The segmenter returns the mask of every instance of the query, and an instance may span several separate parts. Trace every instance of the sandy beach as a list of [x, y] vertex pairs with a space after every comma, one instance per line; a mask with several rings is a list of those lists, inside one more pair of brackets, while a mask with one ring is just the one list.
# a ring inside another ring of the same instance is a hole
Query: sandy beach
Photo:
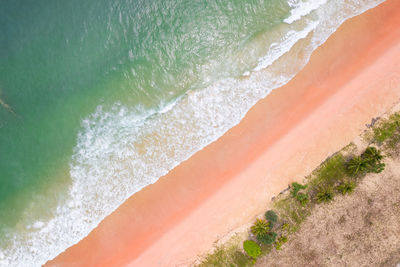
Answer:
[[45, 265], [49, 266], [190, 266], [197, 256], [210, 250], [214, 242], [238, 227], [251, 221], [268, 207], [268, 202], [292, 181], [300, 180], [317, 166], [327, 157], [354, 139], [372, 118], [379, 116], [400, 100], [400, 0], [389, 0], [379, 6], [345, 22], [325, 43], [314, 52], [308, 64], [296, 77], [283, 87], [277, 89], [253, 107], [239, 125], [230, 130], [222, 137], [199, 152], [153, 184], [135, 194], [109, 216], [83, 240]]

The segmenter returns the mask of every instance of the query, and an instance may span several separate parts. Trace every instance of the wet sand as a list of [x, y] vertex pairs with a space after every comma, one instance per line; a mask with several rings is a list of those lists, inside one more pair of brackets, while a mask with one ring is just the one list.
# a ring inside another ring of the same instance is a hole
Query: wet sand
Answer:
[[262, 100], [253, 107], [239, 125], [230, 130], [222, 137], [199, 152], [153, 184], [135, 194], [109, 216], [83, 240], [48, 263], [47, 266], [188, 266], [195, 260], [196, 256], [209, 250], [214, 242], [236, 228], [253, 220], [256, 215], [265, 211], [269, 201], [292, 181], [301, 179], [331, 154], [354, 139], [371, 119], [383, 113], [400, 99], [400, 0], [389, 0], [379, 6], [345, 22], [323, 45], [314, 52], [309, 63], [295, 78], [286, 85], [273, 91], [266, 99]]

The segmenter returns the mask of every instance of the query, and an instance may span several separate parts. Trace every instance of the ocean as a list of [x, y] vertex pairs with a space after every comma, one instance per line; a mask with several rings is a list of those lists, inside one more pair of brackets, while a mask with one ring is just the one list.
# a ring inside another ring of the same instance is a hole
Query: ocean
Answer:
[[2, 0], [0, 6], [0, 266], [40, 266], [83, 238], [126, 199], [146, 186], [155, 182], [178, 164], [217, 139], [238, 123], [255, 103], [294, 77], [306, 64], [312, 52], [320, 45], [347, 19], [374, 7], [384, 0], [113, 0]]

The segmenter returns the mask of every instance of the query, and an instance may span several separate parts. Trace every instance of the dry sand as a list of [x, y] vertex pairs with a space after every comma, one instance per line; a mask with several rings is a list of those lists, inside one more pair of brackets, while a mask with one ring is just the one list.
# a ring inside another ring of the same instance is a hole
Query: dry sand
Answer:
[[48, 263], [47, 266], [188, 266], [198, 255], [210, 249], [214, 241], [236, 228], [253, 220], [255, 216], [263, 211], [270, 199], [294, 180], [300, 180], [330, 154], [338, 150], [360, 133], [366, 123], [392, 106], [400, 97], [400, 0], [389, 0], [380, 6], [346, 22], [330, 37], [326, 43], [314, 52], [309, 63], [291, 82], [275, 91], [252, 108], [240, 124], [232, 129], [217, 141], [211, 144], [180, 165], [154, 184], [135, 194], [109, 216], [83, 240]]

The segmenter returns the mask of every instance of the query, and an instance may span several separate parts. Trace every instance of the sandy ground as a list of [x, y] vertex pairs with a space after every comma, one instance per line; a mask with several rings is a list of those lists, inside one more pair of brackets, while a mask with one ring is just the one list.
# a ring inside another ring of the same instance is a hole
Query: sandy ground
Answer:
[[297, 233], [289, 237], [289, 242], [283, 246], [281, 251], [274, 251], [257, 262], [256, 266], [352, 266], [356, 267], [367, 266], [381, 266], [394, 267], [400, 263], [400, 155], [385, 160], [386, 168], [382, 174], [368, 174], [351, 195], [343, 196], [337, 196], [332, 203], [319, 205], [305, 221]]
[[188, 266], [200, 254], [211, 249], [214, 241], [222, 237], [234, 229], [251, 221], [265, 209], [271, 198], [293, 181], [300, 180], [328, 156], [353, 140], [370, 120], [389, 109], [400, 97], [400, 0], [389, 0], [380, 6], [344, 23], [337, 32], [330, 37], [327, 42], [314, 52], [309, 63], [292, 81], [272, 93], [253, 107], [239, 125], [180, 165], [154, 184], [135, 194], [109, 216], [83, 240], [48, 263], [47, 266]]

